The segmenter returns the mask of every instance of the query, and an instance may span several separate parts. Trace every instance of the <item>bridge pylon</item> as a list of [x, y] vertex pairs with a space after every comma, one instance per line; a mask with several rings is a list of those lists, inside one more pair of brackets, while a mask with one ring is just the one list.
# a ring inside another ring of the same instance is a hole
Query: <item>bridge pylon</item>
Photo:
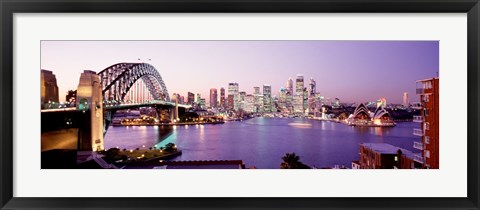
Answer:
[[103, 104], [102, 87], [99, 74], [98, 76], [94, 71], [85, 70], [81, 75], [77, 91], [77, 95], [76, 104], [77, 110], [82, 111], [84, 114], [81, 127], [79, 132], [77, 149], [80, 151], [97, 151], [104, 150], [104, 145], [103, 132], [104, 128], [103, 123]]

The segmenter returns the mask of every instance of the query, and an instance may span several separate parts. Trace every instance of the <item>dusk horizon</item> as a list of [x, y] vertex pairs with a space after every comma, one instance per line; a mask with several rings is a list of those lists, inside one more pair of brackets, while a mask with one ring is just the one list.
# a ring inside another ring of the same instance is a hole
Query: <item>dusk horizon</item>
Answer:
[[317, 91], [326, 98], [339, 98], [341, 102], [358, 103], [386, 98], [388, 103], [401, 104], [404, 91], [408, 93], [411, 102], [415, 100], [415, 81], [439, 76], [439, 41], [433, 41], [41, 41], [41, 69], [53, 71], [57, 78], [61, 102], [68, 90], [76, 90], [80, 73], [84, 70], [92, 70], [98, 72], [114, 64], [126, 62], [151, 64], [157, 69], [168, 87], [169, 94], [177, 93], [186, 97], [188, 92], [198, 93], [209, 102], [209, 89], [215, 88], [219, 91], [222, 87], [228, 90], [228, 83], [235, 82], [239, 84], [239, 90], [251, 95], [255, 86], [262, 88], [265, 83], [272, 86], [272, 95], [278, 96], [280, 88], [285, 88], [288, 78], [295, 79], [298, 74], [303, 75], [307, 86], [311, 77], [316, 81]]

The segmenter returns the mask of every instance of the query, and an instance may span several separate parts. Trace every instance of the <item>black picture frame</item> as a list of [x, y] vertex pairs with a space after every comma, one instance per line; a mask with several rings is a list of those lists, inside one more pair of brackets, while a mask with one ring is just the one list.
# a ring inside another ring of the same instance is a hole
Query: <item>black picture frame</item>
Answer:
[[[0, 134], [1, 138], [0, 151], [1, 160], [0, 169], [0, 209], [65, 209], [69, 208], [88, 209], [274, 209], [388, 209], [479, 209], [479, 146], [478, 142], [479, 134], [478, 124], [479, 114], [479, 52], [479, 20], [480, 6], [478, 0], [338, 0], [250, 0], [246, 1], [232, 0], [143, 0], [139, 1], [131, 0], [94, 0], [90, 1], [76, 0], [69, 1], [65, 0], [0, 0], [1, 18], [1, 54], [0, 58], [1, 70], [0, 98], [1, 102], [0, 123]], [[120, 13], [154, 13], [158, 12], [173, 13], [201, 13], [205, 12], [220, 13], [321, 13], [443, 13], [467, 13], [468, 37], [468, 148], [468, 180], [467, 197], [463, 198], [329, 198], [39, 198], [13, 197], [13, 135], [13, 111], [15, 107], [13, 103], [13, 14], [18, 13]]]

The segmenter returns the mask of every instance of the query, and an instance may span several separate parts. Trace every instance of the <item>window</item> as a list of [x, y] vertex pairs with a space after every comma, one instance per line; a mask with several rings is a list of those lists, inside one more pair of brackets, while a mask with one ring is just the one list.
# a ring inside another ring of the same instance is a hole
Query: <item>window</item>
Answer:
[[427, 102], [429, 102], [429, 95], [425, 95], [424, 97], [424, 101]]
[[430, 158], [430, 151], [429, 150], [425, 150], [424, 153], [425, 158]]
[[429, 122], [425, 122], [424, 125], [424, 130], [429, 130]]
[[430, 139], [429, 136], [425, 136], [425, 140], [424, 138], [425, 144], [429, 144], [430, 143]]
[[394, 159], [394, 161], [398, 161], [398, 156], [395, 156]]
[[424, 115], [425, 117], [428, 116], [428, 110], [429, 109], [425, 108], [424, 108], [423, 112], [424, 110]]

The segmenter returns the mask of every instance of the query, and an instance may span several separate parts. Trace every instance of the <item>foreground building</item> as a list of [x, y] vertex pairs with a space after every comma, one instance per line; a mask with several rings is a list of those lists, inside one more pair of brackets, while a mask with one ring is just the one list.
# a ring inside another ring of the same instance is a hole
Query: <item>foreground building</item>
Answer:
[[415, 154], [411, 151], [388, 144], [384, 143], [364, 143], [360, 145], [360, 160], [352, 162], [352, 167], [356, 166], [362, 169], [410, 169], [419, 168], [422, 166], [415, 161], [414, 160]]
[[420, 123], [420, 128], [414, 129], [412, 134], [421, 137], [421, 142], [414, 142], [414, 148], [419, 149], [422, 154], [417, 155], [415, 159], [418, 162], [423, 165], [423, 168], [439, 169], [439, 78], [432, 78], [423, 80], [416, 81], [417, 88], [416, 89], [416, 93], [420, 95], [420, 116], [414, 116], [414, 121]]

